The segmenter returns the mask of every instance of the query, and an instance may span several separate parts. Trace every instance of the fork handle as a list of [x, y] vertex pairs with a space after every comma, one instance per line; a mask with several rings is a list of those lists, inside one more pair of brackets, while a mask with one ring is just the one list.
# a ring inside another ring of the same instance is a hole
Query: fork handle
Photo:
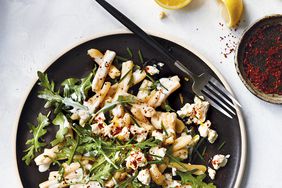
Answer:
[[[184, 73], [189, 76], [194, 80], [196, 80], [194, 78], [198, 75], [196, 75], [189, 70], [179, 61], [165, 48], [145, 32], [138, 26], [123, 14], [107, 2], [108, 1], [102, 0], [96, 0], [97, 4], [98, 3], [114, 17], [131, 31], [157, 51], [174, 63], [174, 65]], [[175, 68], [172, 65], [171, 68]]]

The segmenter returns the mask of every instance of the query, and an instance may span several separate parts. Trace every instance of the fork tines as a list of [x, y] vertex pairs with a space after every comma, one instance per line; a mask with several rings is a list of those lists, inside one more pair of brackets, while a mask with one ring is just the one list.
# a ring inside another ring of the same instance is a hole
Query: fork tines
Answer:
[[232, 102], [236, 103], [237, 105], [241, 107], [241, 106], [237, 100], [227, 91], [221, 83], [214, 78], [212, 77], [202, 90], [202, 92], [209, 103], [221, 112], [230, 118], [233, 118], [234, 115], [236, 115], [236, 108], [234, 104]]

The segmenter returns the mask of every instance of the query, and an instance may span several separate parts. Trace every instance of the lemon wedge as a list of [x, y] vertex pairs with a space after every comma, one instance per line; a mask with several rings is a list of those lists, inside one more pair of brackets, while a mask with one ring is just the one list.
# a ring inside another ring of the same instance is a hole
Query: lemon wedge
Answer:
[[162, 7], [168, 9], [177, 10], [175, 9], [180, 9], [188, 5], [192, 0], [155, 0], [157, 4], [158, 4]]
[[221, 0], [224, 6], [222, 14], [229, 27], [234, 27], [239, 22], [243, 12], [243, 0]]

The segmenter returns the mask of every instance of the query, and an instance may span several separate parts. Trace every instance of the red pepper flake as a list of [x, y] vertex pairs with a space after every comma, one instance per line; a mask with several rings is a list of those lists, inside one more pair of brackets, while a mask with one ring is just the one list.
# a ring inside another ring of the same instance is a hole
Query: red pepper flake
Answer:
[[115, 127], [113, 131], [113, 135], [117, 135], [118, 134], [122, 131], [122, 127]]
[[99, 130], [100, 128], [101, 130], [104, 126], [103, 123], [98, 123]]
[[267, 94], [277, 94], [282, 95], [282, 24], [275, 25], [265, 25], [260, 27], [255, 30], [253, 34], [248, 40], [245, 47], [244, 55], [243, 60], [243, 64], [244, 70], [249, 81], [253, 84], [255, 88]]

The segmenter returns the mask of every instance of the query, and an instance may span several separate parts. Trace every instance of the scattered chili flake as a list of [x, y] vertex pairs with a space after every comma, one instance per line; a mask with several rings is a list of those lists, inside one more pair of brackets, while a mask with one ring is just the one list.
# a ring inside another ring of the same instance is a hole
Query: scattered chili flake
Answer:
[[[222, 46], [224, 47], [221, 50], [221, 56], [222, 54], [224, 58], [227, 59], [229, 55], [233, 55], [235, 51], [238, 41], [238, 37], [235, 35], [238, 35], [237, 28], [233, 29], [232, 27], [227, 34], [226, 32], [224, 35], [223, 35], [219, 37], [219, 41], [223, 43]], [[221, 30], [223, 30], [224, 23], [219, 23], [220, 27], [221, 25]]]
[[263, 92], [267, 94], [277, 94], [282, 95], [282, 24], [278, 24], [274, 25], [265, 25], [261, 26], [254, 30], [252, 36], [247, 40], [244, 52], [243, 59], [243, 66], [247, 77], [254, 87]]

